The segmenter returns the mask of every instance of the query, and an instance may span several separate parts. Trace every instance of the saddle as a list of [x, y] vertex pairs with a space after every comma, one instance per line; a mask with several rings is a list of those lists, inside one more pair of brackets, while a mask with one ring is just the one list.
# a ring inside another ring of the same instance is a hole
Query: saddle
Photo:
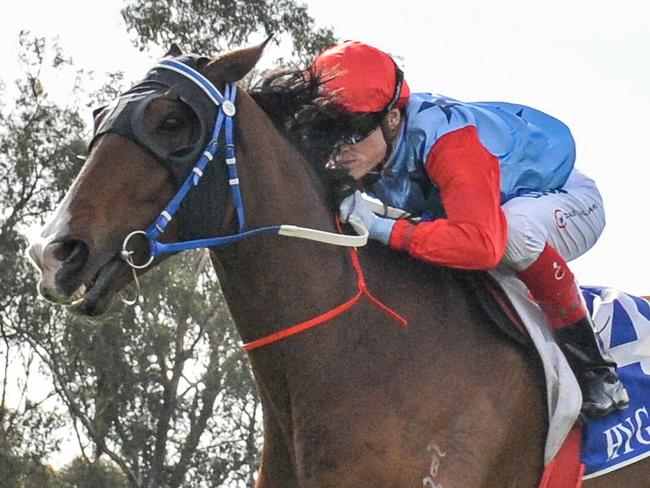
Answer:
[[534, 349], [534, 345], [521, 318], [499, 282], [487, 272], [479, 271], [471, 271], [469, 272], [460, 272], [459, 279], [467, 289], [471, 291], [470, 295], [476, 302], [477, 306], [481, 308], [496, 328], [500, 332], [519, 346], [528, 350]]

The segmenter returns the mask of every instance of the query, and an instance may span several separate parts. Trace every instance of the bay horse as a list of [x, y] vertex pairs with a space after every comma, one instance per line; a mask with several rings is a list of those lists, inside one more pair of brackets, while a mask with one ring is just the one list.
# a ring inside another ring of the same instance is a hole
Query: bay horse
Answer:
[[[356, 254], [343, 247], [262, 233], [246, 239], [235, 239], [226, 246], [211, 247], [211, 256], [237, 329], [245, 342], [263, 406], [264, 442], [256, 488], [413, 488], [537, 487], [543, 470], [543, 449], [547, 427], [545, 387], [539, 359], [496, 331], [454, 271], [429, 265], [371, 242]], [[28, 252], [42, 273], [38, 289], [44, 297], [84, 315], [102, 314], [118, 291], [134, 280], [130, 264], [145, 272], [156, 264], [153, 240], [165, 230], [157, 251], [172, 242], [217, 236], [222, 239], [284, 224], [339, 233], [323, 181], [247, 92], [240, 89], [236, 98], [217, 100], [232, 123], [234, 142], [211, 131], [211, 119], [220, 109], [197, 103], [192, 97], [211, 97], [204, 87], [181, 89], [164, 77], [184, 77], [183, 68], [173, 62], [99, 113], [89, 156], [69, 191]], [[194, 69], [224, 94], [254, 67], [263, 50], [263, 44], [211, 58], [193, 58]], [[647, 461], [584, 483], [587, 488], [649, 487]], [[175, 216], [160, 211], [187, 185], [189, 200], [174, 205]], [[201, 156], [204, 145], [217, 141], [227, 146], [226, 154]], [[198, 157], [215, 160], [199, 171], [191, 168]], [[186, 61], [173, 48], [165, 59]], [[184, 184], [189, 173], [194, 172], [194, 183]], [[283, 336], [283, 331], [301, 332]]]

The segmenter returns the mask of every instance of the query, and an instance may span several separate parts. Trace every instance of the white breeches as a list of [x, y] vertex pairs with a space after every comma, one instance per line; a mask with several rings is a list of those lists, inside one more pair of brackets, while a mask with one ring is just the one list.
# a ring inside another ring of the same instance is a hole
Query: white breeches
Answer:
[[575, 168], [562, 189], [551, 192], [532, 192], [509, 200], [502, 206], [508, 222], [508, 243], [502, 263], [509, 265], [517, 271], [522, 271], [531, 265], [538, 257], [548, 242], [568, 261], [577, 258], [593, 246], [601, 234], [605, 225], [605, 215], [601, 196], [594, 182]]

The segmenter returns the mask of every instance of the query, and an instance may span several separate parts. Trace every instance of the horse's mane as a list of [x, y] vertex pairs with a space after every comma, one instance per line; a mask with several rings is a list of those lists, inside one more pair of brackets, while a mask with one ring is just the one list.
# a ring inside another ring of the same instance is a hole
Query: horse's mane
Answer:
[[248, 93], [269, 117], [275, 126], [299, 151], [328, 188], [333, 190], [333, 205], [337, 205], [342, 193], [346, 193], [355, 186], [346, 171], [326, 168], [326, 164], [330, 155], [343, 140], [357, 132], [359, 128], [368, 126], [371, 115], [349, 113], [331, 98], [323, 95], [320, 87], [323, 81], [308, 70], [298, 69], [283, 69], [267, 73]]

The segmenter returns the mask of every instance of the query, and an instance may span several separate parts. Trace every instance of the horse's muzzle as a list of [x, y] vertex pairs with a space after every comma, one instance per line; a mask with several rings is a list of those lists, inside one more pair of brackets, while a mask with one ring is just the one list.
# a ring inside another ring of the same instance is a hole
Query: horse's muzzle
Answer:
[[31, 244], [28, 250], [28, 255], [41, 273], [38, 288], [40, 294], [49, 301], [61, 304], [67, 304], [74, 300], [74, 296], [78, 293], [82, 286], [81, 273], [88, 263], [89, 253], [89, 247], [86, 242], [80, 239], [68, 238], [59, 238], [48, 242], [42, 239]]

